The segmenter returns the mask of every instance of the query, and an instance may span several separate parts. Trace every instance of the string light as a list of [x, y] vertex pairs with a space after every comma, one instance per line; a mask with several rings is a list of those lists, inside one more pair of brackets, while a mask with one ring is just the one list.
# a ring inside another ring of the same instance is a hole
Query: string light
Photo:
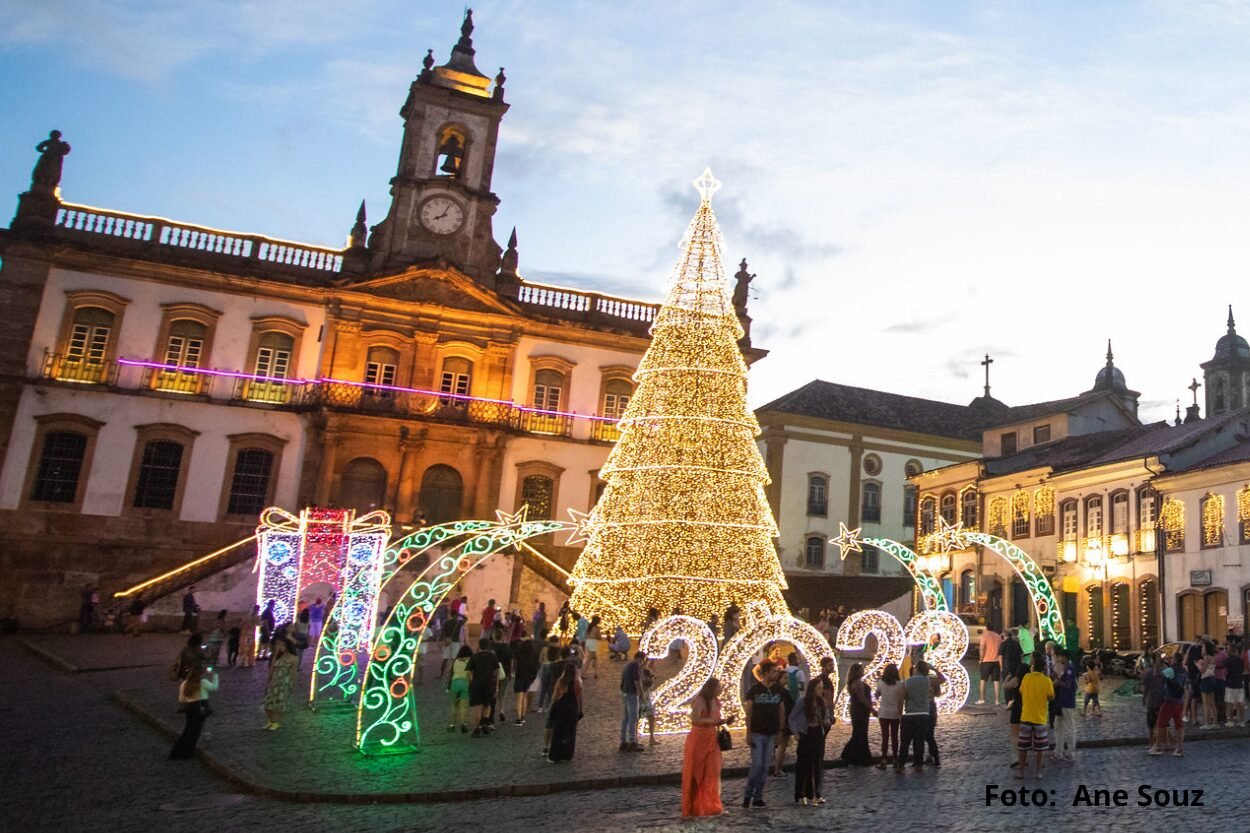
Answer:
[[[876, 684], [885, 668], [890, 662], [900, 667], [905, 657], [907, 641], [902, 624], [891, 614], [878, 610], [860, 610], [850, 615], [838, 629], [835, 648], [840, 651], [863, 651], [867, 646], [867, 639], [870, 634], [876, 638], [876, 649], [873, 659], [864, 670], [863, 679], [870, 698], [876, 703]], [[844, 689], [838, 694], [835, 706], [835, 713], [839, 720], [850, 721], [850, 689]]]
[[1002, 556], [1010, 565], [1027, 589], [1039, 622], [1039, 628], [1043, 641], [1053, 640], [1059, 645], [1065, 644], [1065, 629], [1059, 605], [1049, 582], [1036, 562], [1019, 547], [997, 536], [985, 533], [969, 532], [964, 534], [970, 542], [985, 546]]
[[1176, 498], [1167, 498], [1163, 503], [1160, 513], [1160, 521], [1165, 533], [1165, 547], [1168, 552], [1184, 551], [1184, 503]]
[[[967, 627], [959, 617], [948, 611], [923, 611], [909, 621], [905, 630], [905, 637], [908, 645], [925, 645], [924, 660], [929, 666], [941, 672], [946, 677], [946, 684], [936, 700], [938, 714], [955, 714], [966, 704], [970, 688], [969, 674], [962, 664], [962, 658], [968, 649], [969, 639]], [[931, 642], [934, 635], [938, 637], [936, 643]]]
[[587, 542], [570, 576], [572, 609], [613, 621], [625, 611], [626, 620], [614, 622], [633, 632], [643, 626], [649, 610], [679, 610], [703, 621], [760, 598], [772, 613], [789, 612], [780, 591], [787, 586], [773, 543], [778, 531], [763, 489], [770, 481], [756, 442], [761, 429], [746, 401], [747, 368], [737, 341], [744, 336], [728, 291], [721, 255], [723, 243], [710, 202], [716, 183], [707, 172], [697, 183], [703, 198], [683, 240], [682, 253], [671, 273], [666, 299], [653, 321], [652, 340], [635, 373], [637, 387], [618, 423], [620, 436], [599, 474], [606, 484], [602, 497], [583, 523]]
[[1201, 504], [1203, 547], [1218, 547], [1223, 544], [1224, 518], [1224, 496], [1208, 493], [1202, 500]]
[[666, 734], [687, 732], [691, 729], [690, 702], [716, 671], [719, 657], [716, 637], [705, 623], [693, 617], [680, 615], [662, 618], [643, 634], [639, 647], [651, 660], [659, 660], [669, 655], [671, 647], [675, 642], [684, 642], [688, 649], [687, 658], [679, 673], [660, 684], [651, 695], [655, 734]]
[[[535, 536], [569, 529], [572, 525], [559, 521], [525, 521], [526, 509], [508, 517], [510, 524], [491, 524], [476, 531], [464, 529], [461, 541], [422, 570], [394, 604], [391, 613], [378, 629], [371, 644], [357, 711], [356, 747], [363, 754], [380, 754], [413, 751], [419, 746], [419, 726], [411, 679], [430, 618], [446, 596], [469, 570], [501, 551]], [[418, 563], [409, 558], [395, 570], [389, 580], [397, 580], [405, 565]]]
[[844, 561], [849, 552], [863, 553], [861, 542], [858, 536], [862, 528], [848, 529], [844, 522], [839, 521], [839, 534], [834, 538], [830, 539], [830, 543], [837, 545], [840, 551], [840, 560]]
[[[794, 645], [797, 653], [808, 666], [809, 674], [819, 673], [821, 659], [834, 656], [825, 637], [811, 625], [788, 615], [770, 616], [749, 618], [746, 627], [724, 646], [716, 674], [722, 685], [722, 713], [726, 716], [744, 716], [742, 701], [742, 684], [743, 672], [751, 658], [772, 642], [786, 642]], [[838, 689], [839, 679], [836, 661], [829, 676], [834, 692]]]

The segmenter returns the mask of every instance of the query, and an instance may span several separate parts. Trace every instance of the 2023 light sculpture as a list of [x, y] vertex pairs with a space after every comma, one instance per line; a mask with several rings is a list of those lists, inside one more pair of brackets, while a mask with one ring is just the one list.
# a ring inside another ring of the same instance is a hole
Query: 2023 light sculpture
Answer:
[[381, 554], [390, 533], [390, 516], [378, 510], [356, 519], [354, 510], [304, 509], [298, 517], [274, 506], [262, 512], [259, 528], [257, 605], [263, 610], [272, 601], [275, 625], [290, 623], [295, 618], [301, 592], [315, 585], [326, 584], [337, 599], [331, 608], [321, 639], [337, 657], [351, 657], [352, 662], [339, 662], [325, 695], [349, 698], [355, 695], [357, 667], [354, 660], [362, 648], [367, 652], [376, 615], [377, 596], [381, 575]]
[[411, 679], [428, 622], [443, 598], [470, 569], [503, 550], [532, 537], [571, 528], [571, 524], [559, 521], [526, 521], [524, 508], [506, 522], [480, 530], [437, 558], [417, 576], [395, 603], [391, 613], [376, 633], [364, 678], [364, 687], [357, 711], [356, 747], [363, 754], [382, 754], [415, 751], [419, 745], [419, 726]]
[[[866, 649], [868, 637], [872, 634], [876, 643], [873, 657], [864, 670], [863, 680], [870, 697], [876, 702], [876, 685], [887, 665], [893, 663], [901, 668], [906, 653], [907, 641], [903, 627], [898, 619], [886, 612], [878, 610], [861, 610], [851, 614], [838, 629], [835, 648], [839, 651], [861, 651]], [[850, 721], [850, 692], [845, 688], [837, 695], [835, 714], [839, 720]]]
[[[744, 628], [719, 651], [715, 636], [704, 622], [693, 617], [679, 615], [660, 619], [642, 635], [640, 647], [651, 659], [660, 659], [668, 655], [673, 642], [684, 642], [689, 649], [688, 655], [679, 673], [657, 688], [651, 695], [656, 734], [682, 733], [690, 730], [690, 703], [703, 685], [714, 676], [721, 682], [722, 713], [725, 717], [738, 716], [737, 725], [742, 726], [744, 673], [752, 669], [750, 662], [753, 656], [772, 642], [792, 643], [813, 674], [818, 673], [821, 659], [834, 655], [824, 637], [810, 625], [792, 617], [771, 615], [765, 611], [754, 615], [748, 614]], [[836, 664], [830, 678], [836, 690], [838, 682]]]
[[719, 658], [717, 640], [707, 624], [696, 618], [687, 616], [672, 616], [660, 620], [643, 634], [638, 647], [652, 660], [658, 660], [668, 656], [675, 642], [684, 642], [687, 648], [687, 657], [679, 673], [661, 683], [652, 693], [652, 711], [655, 735], [686, 732], [691, 728], [690, 703], [702, 686], [716, 671]]
[[968, 648], [969, 642], [967, 627], [959, 617], [948, 611], [923, 611], [912, 617], [904, 630], [908, 645], [920, 647], [919, 653], [930, 667], [940, 672], [947, 679], [942, 692], [936, 699], [938, 713], [946, 715], [957, 713], [967, 702], [970, 685], [969, 676], [962, 663], [962, 659]]

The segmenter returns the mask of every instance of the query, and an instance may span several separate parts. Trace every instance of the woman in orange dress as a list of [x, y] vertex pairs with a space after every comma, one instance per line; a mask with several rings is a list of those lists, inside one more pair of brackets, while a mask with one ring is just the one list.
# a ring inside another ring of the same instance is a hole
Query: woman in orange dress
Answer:
[[719, 681], [713, 677], [707, 681], [693, 700], [691, 706], [692, 728], [685, 741], [682, 780], [682, 813], [684, 817], [718, 815], [722, 813], [721, 784], [722, 755], [717, 739], [717, 728], [731, 721], [722, 718], [719, 697], [721, 689]]

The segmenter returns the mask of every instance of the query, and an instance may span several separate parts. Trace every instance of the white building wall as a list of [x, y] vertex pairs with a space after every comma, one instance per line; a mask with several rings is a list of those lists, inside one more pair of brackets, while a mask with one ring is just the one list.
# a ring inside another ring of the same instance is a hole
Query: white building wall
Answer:
[[15, 509], [19, 506], [37, 426], [34, 418], [45, 414], [74, 413], [103, 422], [97, 438], [83, 502], [82, 513], [115, 516], [123, 511], [136, 445], [135, 426], [168, 422], [199, 432], [191, 450], [180, 519], [188, 521], [217, 521], [223, 484], [234, 461], [228, 459], [229, 435], [244, 433], [265, 433], [285, 440], [275, 492], [276, 503], [289, 509], [295, 507], [300, 469], [305, 451], [305, 435], [302, 418], [294, 414], [268, 409], [229, 406], [155, 396], [119, 394], [98, 390], [78, 390], [51, 385], [24, 387], [9, 447], [28, 451], [8, 454], [0, 479], [0, 509]]
[[[316, 378], [320, 359], [321, 333], [325, 318], [325, 309], [319, 305], [294, 303], [270, 298], [203, 290], [165, 283], [52, 268], [46, 285], [28, 356], [28, 367], [33, 376], [43, 367], [45, 351], [54, 354], [60, 347], [57, 341], [66, 307], [66, 292], [89, 289], [108, 291], [130, 300], [123, 313], [121, 332], [116, 333], [116, 356], [140, 360], [163, 360], [162, 347], [156, 344], [163, 318], [162, 305], [176, 303], [198, 303], [221, 313], [213, 333], [211, 353], [204, 357], [202, 366], [233, 371], [250, 372], [248, 350], [253, 331], [253, 317], [282, 316], [306, 325], [299, 351], [298, 367], [293, 369], [292, 376], [298, 378]], [[119, 377], [119, 385], [129, 381], [137, 384], [142, 371], [132, 367]], [[214, 385], [213, 397], [227, 397], [233, 391], [233, 383]]]

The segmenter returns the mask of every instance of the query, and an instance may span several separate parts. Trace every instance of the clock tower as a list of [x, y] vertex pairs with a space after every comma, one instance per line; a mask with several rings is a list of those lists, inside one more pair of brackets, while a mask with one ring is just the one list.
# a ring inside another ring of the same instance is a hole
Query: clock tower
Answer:
[[425, 57], [421, 73], [412, 84], [400, 114], [405, 122], [397, 174], [391, 181], [391, 204], [386, 218], [374, 228], [369, 241], [369, 271], [374, 273], [399, 270], [417, 262], [443, 259], [492, 289], [503, 252], [493, 237], [492, 217], [500, 200], [490, 189], [500, 121], [509, 108], [503, 99], [504, 76], [502, 67], [493, 82], [474, 65], [472, 10], [467, 9], [459, 38], [446, 64], [435, 67], [432, 49]]

